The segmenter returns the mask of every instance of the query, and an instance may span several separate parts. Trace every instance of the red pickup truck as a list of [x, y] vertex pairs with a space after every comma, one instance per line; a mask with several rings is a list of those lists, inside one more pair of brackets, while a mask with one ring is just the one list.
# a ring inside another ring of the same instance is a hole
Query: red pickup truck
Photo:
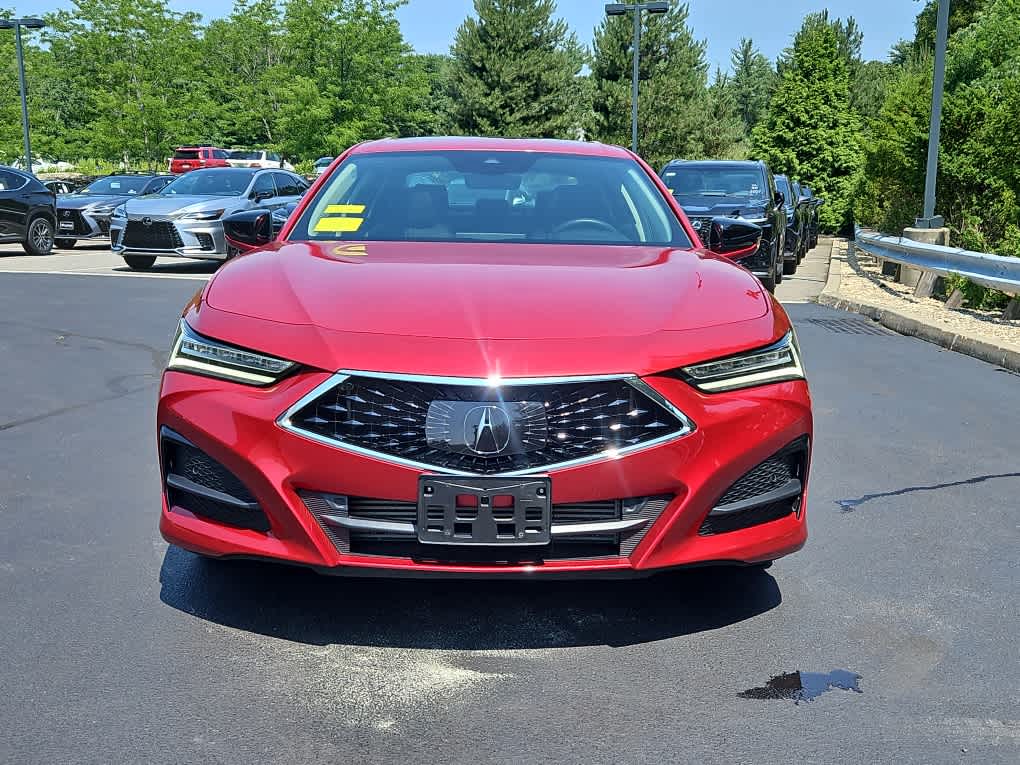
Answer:
[[183, 146], [177, 148], [169, 164], [169, 172], [178, 174], [201, 168], [220, 167], [229, 167], [227, 160], [228, 155], [226, 151], [217, 147], [201, 146]]

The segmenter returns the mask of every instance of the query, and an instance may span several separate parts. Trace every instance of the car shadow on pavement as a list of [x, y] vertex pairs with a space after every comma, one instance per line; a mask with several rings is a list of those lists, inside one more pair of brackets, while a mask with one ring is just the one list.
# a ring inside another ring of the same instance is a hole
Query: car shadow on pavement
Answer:
[[368, 579], [326, 576], [301, 568], [249, 561], [209, 561], [172, 546], [167, 551], [160, 571], [161, 601], [175, 609], [221, 625], [305, 644], [468, 650], [532, 649], [594, 645], [623, 646], [655, 641], [727, 626], [769, 611], [782, 603], [777, 581], [764, 570], [752, 568], [700, 568], [631, 580], [523, 581], [495, 580]]
[[118, 273], [127, 273], [144, 275], [175, 274], [197, 275], [213, 274], [223, 264], [219, 261], [207, 260], [180, 260], [166, 263], [158, 262], [146, 270], [134, 270], [126, 265], [114, 266], [111, 270]]

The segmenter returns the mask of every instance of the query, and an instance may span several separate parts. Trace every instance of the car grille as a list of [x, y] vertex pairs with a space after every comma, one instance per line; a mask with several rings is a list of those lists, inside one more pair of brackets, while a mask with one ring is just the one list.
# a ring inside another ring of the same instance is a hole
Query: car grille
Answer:
[[96, 222], [101, 233], [109, 235], [110, 231], [110, 222], [109, 218], [95, 218]]
[[71, 221], [73, 225], [72, 229], [62, 228], [58, 227], [57, 235], [72, 233], [78, 235], [86, 235], [91, 233], [91, 229], [86, 223], [80, 211], [71, 209], [63, 209], [59, 211], [59, 222]]
[[707, 243], [709, 233], [711, 228], [712, 216], [688, 216], [692, 226], [702, 240], [703, 243]]
[[[644, 518], [648, 522], [639, 528], [625, 532], [606, 532], [554, 537], [550, 545], [538, 547], [488, 547], [423, 544], [412, 534], [349, 529], [328, 523], [323, 517], [335, 512], [327, 502], [327, 495], [302, 491], [300, 497], [340, 553], [409, 558], [426, 561], [512, 563], [552, 560], [625, 557], [631, 554], [672, 499], [674, 495], [661, 495], [623, 499], [553, 504], [551, 518], [553, 526], [611, 521], [627, 518]], [[405, 501], [357, 497], [346, 497], [347, 514], [350, 518], [416, 524], [417, 504]]]
[[485, 475], [542, 470], [566, 463], [602, 457], [689, 432], [691, 425], [623, 379], [504, 385], [498, 387], [361, 377], [354, 375], [338, 381], [289, 417], [289, 427], [328, 441], [404, 461], [417, 466], [454, 472]]
[[175, 225], [170, 221], [161, 221], [149, 219], [151, 224], [146, 226], [142, 219], [129, 219], [122, 241], [123, 246], [146, 249], [170, 250], [184, 246]]

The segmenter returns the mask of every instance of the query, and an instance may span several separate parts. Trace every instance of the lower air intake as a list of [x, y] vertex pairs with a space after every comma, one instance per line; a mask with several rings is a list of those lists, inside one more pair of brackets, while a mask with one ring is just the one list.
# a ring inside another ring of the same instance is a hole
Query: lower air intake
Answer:
[[808, 437], [801, 437], [745, 474], [726, 491], [698, 529], [700, 537], [729, 532], [781, 519], [791, 514], [799, 515], [807, 472], [809, 448]]
[[165, 426], [161, 431], [161, 450], [163, 462], [164, 486], [169, 506], [175, 506], [207, 519], [242, 528], [265, 532], [270, 528], [268, 519], [252, 494], [237, 476], [186, 439]]

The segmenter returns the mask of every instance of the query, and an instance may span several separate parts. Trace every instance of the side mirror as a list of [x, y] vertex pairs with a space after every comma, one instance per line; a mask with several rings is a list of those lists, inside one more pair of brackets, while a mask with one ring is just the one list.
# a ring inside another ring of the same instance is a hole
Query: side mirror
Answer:
[[820, 207], [821, 206], [825, 204], [825, 200], [823, 199], [816, 198], [815, 201], [816, 206]]
[[273, 228], [271, 212], [266, 210], [246, 210], [229, 215], [223, 219], [224, 232], [228, 242], [242, 252], [246, 252], [265, 245], [272, 241], [275, 235]]
[[785, 201], [785, 197], [781, 191], [776, 191], [773, 200], [776, 207], [780, 207], [784, 205]]
[[739, 258], [753, 254], [758, 248], [763, 232], [761, 227], [742, 219], [719, 216], [712, 219], [708, 236], [708, 247], [712, 252], [732, 258]]
[[252, 199], [257, 202], [266, 200], [273, 196], [272, 192], [265, 190], [259, 191], [254, 191], [251, 196]]

